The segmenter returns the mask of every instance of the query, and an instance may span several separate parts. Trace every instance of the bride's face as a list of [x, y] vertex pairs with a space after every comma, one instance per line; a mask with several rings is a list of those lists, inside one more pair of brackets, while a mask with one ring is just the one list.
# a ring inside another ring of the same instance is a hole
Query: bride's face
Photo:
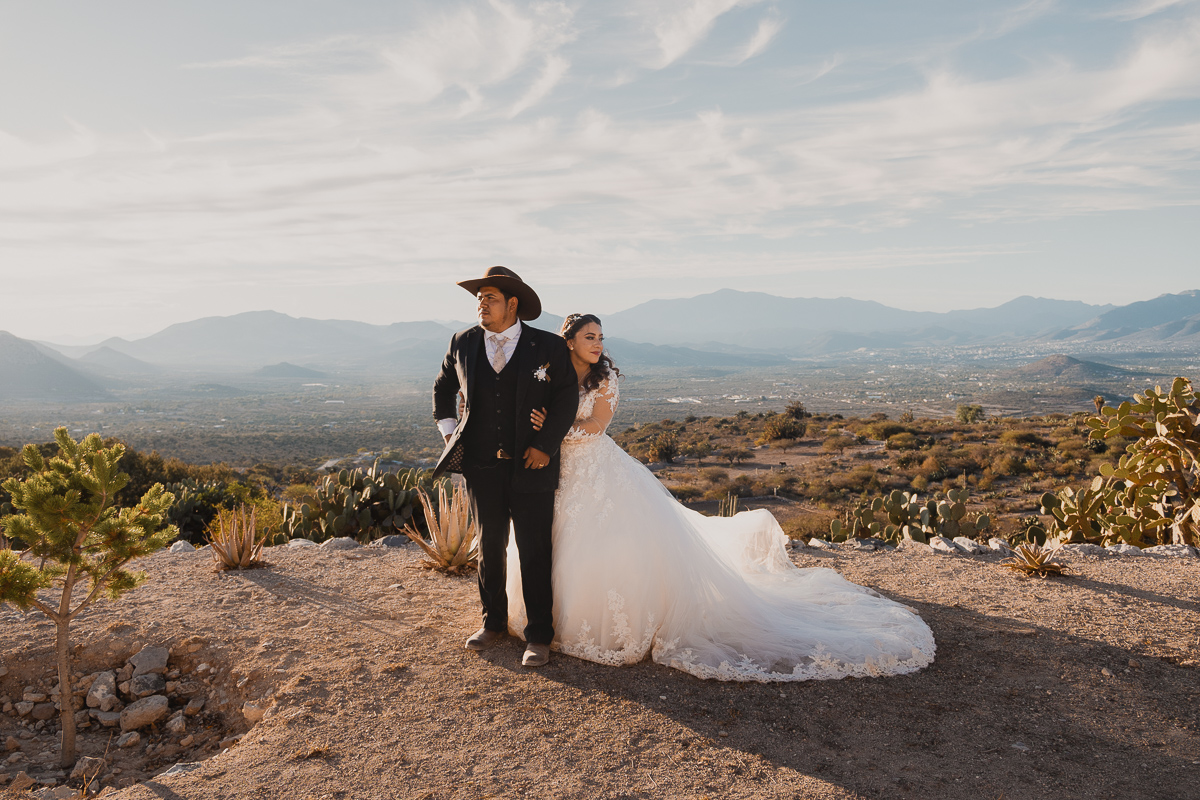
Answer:
[[594, 364], [598, 362], [603, 352], [603, 336], [601, 327], [595, 323], [589, 323], [576, 333], [574, 337], [568, 341], [573, 357], [588, 364]]

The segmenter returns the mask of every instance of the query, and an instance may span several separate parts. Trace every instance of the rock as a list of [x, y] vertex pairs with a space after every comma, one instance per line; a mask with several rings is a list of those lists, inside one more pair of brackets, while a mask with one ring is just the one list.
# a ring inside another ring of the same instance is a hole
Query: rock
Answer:
[[140, 734], [134, 729], [123, 734], [118, 738], [116, 743], [119, 748], [127, 748], [134, 747], [140, 744], [141, 738]]
[[25, 702], [40, 703], [47, 700], [47, 695], [43, 692], [27, 687], [23, 694], [22, 700]]
[[169, 710], [169, 701], [164, 695], [152, 695], [134, 702], [121, 711], [120, 724], [122, 731], [132, 731], [155, 723], [167, 714]]
[[196, 548], [190, 543], [180, 540], [182, 541], [177, 541], [170, 546], [169, 552], [174, 553], [194, 552]]
[[52, 719], [58, 715], [58, 710], [54, 703], [37, 703], [32, 710], [31, 717], [36, 720], [48, 720]]
[[186, 774], [195, 770], [199, 769], [203, 766], [203, 762], [181, 762], [176, 764], [161, 774], [163, 776], [179, 774]]
[[1021, 752], [1028, 752], [1031, 748], [1027, 745], [1021, 742], [1016, 742], [1011, 745], [1012, 748], [1017, 750]]
[[131, 693], [130, 688], [131, 680], [127, 680], [120, 683], [118, 687], [118, 690], [121, 695], [130, 696]]
[[12, 736], [8, 736], [6, 742], [5, 747], [6, 751], [11, 751], [20, 749], [21, 745], [19, 740]]
[[847, 542], [854, 550], [866, 552], [872, 552], [876, 550], [876, 545], [868, 540], [852, 539]]
[[133, 675], [134, 668], [132, 664], [125, 664], [116, 674], [116, 682], [121, 683], [130, 680]]
[[932, 548], [926, 543], [919, 542], [911, 539], [902, 539], [897, 549], [903, 552], [926, 554], [933, 554]]
[[1162, 557], [1191, 558], [1197, 557], [1198, 553], [1196, 549], [1188, 545], [1182, 544], [1170, 544], [1150, 547], [1142, 549], [1144, 554]]
[[1111, 553], [1124, 556], [1139, 556], [1143, 555], [1142, 549], [1136, 546], [1124, 542], [1120, 542], [1109, 546], [1106, 549]]
[[119, 724], [121, 717], [121, 711], [111, 711], [107, 712], [94, 709], [90, 711], [90, 715], [100, 723], [103, 727], [114, 727]]
[[93, 708], [99, 708], [103, 711], [110, 711], [119, 700], [116, 695], [116, 678], [112, 671], [98, 673], [92, 683], [87, 695], [87, 706]]
[[825, 540], [816, 538], [814, 537], [809, 540], [808, 545], [809, 547], [820, 550], [837, 550], [837, 544]]
[[165, 729], [170, 733], [174, 735], [183, 735], [186, 731], [187, 726], [185, 716], [181, 713], [177, 713], [169, 719], [165, 725]]
[[13, 705], [18, 715], [22, 717], [28, 716], [32, 711], [35, 704], [31, 702], [19, 702]]
[[963, 536], [953, 538], [953, 543], [964, 549], [968, 554], [977, 555], [985, 553], [989, 550], [973, 540]]
[[1101, 669], [1101, 674], [1106, 677], [1113, 677], [1114, 673], [1106, 667]]
[[189, 747], [193, 744], [195, 740], [194, 736], [189, 734], [180, 740], [180, 745], [183, 747]]
[[310, 547], [317, 546], [316, 543], [310, 540], [301, 538], [296, 538], [288, 541], [287, 546], [290, 548]]
[[10, 790], [16, 792], [24, 791], [35, 785], [36, 782], [24, 771], [20, 771], [13, 779], [9, 786]]
[[204, 708], [206, 700], [204, 697], [192, 697], [183, 711], [186, 716], [194, 716], [200, 713]]
[[242, 710], [243, 716], [252, 724], [261, 721], [267, 710], [265, 704], [261, 704], [251, 701], [244, 704]]
[[0, 678], [7, 676], [9, 671], [6, 666], [0, 665]]
[[228, 748], [237, 745], [240, 741], [243, 735], [238, 735], [232, 736], [221, 740], [218, 746], [220, 750], [224, 750]]
[[944, 554], [959, 555], [965, 555], [967, 551], [948, 538], [939, 535], [930, 537], [929, 542], [929, 546], [936, 552]]
[[380, 538], [371, 543], [372, 546], [381, 547], [404, 547], [411, 543], [411, 540], [406, 536], [392, 534]]
[[161, 674], [165, 672], [169, 657], [169, 649], [162, 647], [144, 647], [135, 655], [128, 660], [134, 666], [133, 677], [153, 673]]
[[65, 785], [46, 788], [31, 795], [38, 800], [70, 800], [78, 796], [76, 790], [71, 787]]
[[102, 772], [107, 765], [104, 759], [84, 756], [77, 760], [70, 775], [71, 779], [78, 779], [85, 778], [93, 780]]
[[128, 693], [137, 698], [146, 697], [150, 695], [162, 693], [166, 687], [166, 682], [161, 674], [152, 673], [135, 676], [129, 683], [129, 688]]
[[1110, 554], [1107, 549], [1099, 545], [1088, 543], [1074, 543], [1062, 545], [1058, 548], [1058, 552], [1069, 555], [1106, 556]]
[[1135, 659], [1128, 659], [1128, 667], [1135, 669], [1142, 667], [1139, 661]]
[[1004, 540], [996, 537], [989, 538], [988, 544], [990, 549], [1005, 555], [1012, 555], [1014, 552], [1013, 548]]
[[360, 547], [359, 543], [351, 537], [338, 537], [326, 541], [320, 546], [324, 549], [336, 551], [350, 550]]

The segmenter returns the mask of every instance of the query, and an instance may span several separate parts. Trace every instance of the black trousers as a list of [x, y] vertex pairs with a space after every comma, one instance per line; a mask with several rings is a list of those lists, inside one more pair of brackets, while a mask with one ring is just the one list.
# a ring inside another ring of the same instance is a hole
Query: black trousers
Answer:
[[523, 594], [528, 622], [523, 632], [526, 642], [550, 644], [554, 637], [551, 574], [554, 491], [536, 492], [513, 492], [512, 487], [513, 472], [516, 468], [514, 461], [508, 459], [495, 467], [463, 469], [467, 490], [481, 526], [479, 569], [479, 586], [483, 612], [483, 628], [495, 631], [506, 631], [508, 626], [507, 566], [506, 557], [510, 522], [519, 554]]

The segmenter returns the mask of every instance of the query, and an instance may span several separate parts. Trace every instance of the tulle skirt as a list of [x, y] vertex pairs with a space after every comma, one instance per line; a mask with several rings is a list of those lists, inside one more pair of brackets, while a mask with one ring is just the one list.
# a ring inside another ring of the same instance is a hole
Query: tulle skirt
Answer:
[[[632, 664], [647, 658], [707, 679], [767, 682], [891, 675], [913, 672], [932, 662], [936, 646], [931, 632], [915, 611], [824, 568], [798, 569], [786, 556], [786, 536], [768, 510], [745, 511], [730, 518], [707, 517], [678, 503], [648, 469], [624, 452], [610, 437], [602, 436], [564, 443], [553, 531], [554, 650], [608, 665]], [[519, 635], [525, 624], [517, 550], [510, 538], [507, 568], [511, 631]]]

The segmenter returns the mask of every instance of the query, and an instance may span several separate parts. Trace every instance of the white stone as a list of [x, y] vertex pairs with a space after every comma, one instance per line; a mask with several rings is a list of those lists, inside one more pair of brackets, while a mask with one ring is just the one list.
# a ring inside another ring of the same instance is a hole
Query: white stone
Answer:
[[1010, 555], [1014, 553], [1013, 549], [1005, 540], [995, 537], [989, 539], [988, 544], [991, 550], [998, 552], [1005, 555]]
[[1063, 554], [1072, 555], [1105, 556], [1110, 554], [1107, 549], [1099, 545], [1088, 543], [1074, 543], [1062, 545], [1058, 548], [1058, 552]]
[[125, 708], [121, 713], [120, 723], [122, 731], [132, 731], [155, 723], [167, 714], [169, 710], [169, 700], [163, 695], [153, 695], [134, 702]]
[[325, 549], [338, 551], [355, 549], [360, 547], [359, 543], [351, 537], [340, 537], [328, 540], [320, 546]]
[[904, 552], [913, 552], [925, 554], [931, 554], [933, 551], [930, 545], [925, 543], [916, 541], [912, 539], [902, 539], [899, 545], [898, 549]]
[[987, 548], [984, 547], [977, 542], [967, 537], [960, 536], [953, 538], [953, 542], [971, 554], [976, 555], [987, 552]]
[[47, 699], [47, 695], [43, 692], [34, 690], [27, 688], [24, 692], [22, 700], [25, 702], [41, 703]]
[[960, 555], [966, 554], [967, 551], [948, 538], [939, 535], [930, 537], [929, 546], [936, 552], [945, 554]]
[[809, 540], [808, 545], [814, 549], [827, 550], [837, 550], [837, 544], [825, 540], [813, 537]]
[[170, 733], [174, 735], [180, 735], [185, 733], [187, 728], [186, 719], [182, 713], [178, 713], [169, 719], [165, 725], [165, 729]]
[[188, 542], [180, 540], [174, 543], [169, 547], [169, 552], [176, 553], [193, 552], [196, 548]]
[[19, 702], [14, 705], [14, 707], [20, 717], [28, 716], [32, 711], [35, 704], [31, 702]]
[[1120, 542], [1115, 544], [1110, 545], [1106, 548], [1109, 552], [1117, 555], [1130, 556], [1139, 556], [1143, 555], [1142, 549], [1136, 546], [1124, 542]]
[[1186, 558], [1197, 557], [1197, 553], [1196, 549], [1184, 544], [1171, 544], [1149, 547], [1144, 549], [1143, 553], [1147, 555], [1151, 555], [1163, 557], [1182, 557]]
[[169, 652], [168, 648], [147, 646], [143, 648], [135, 655], [129, 659], [129, 663], [134, 667], [133, 677], [150, 673], [165, 673], [169, 657]]
[[141, 740], [140, 734], [135, 730], [133, 731], [128, 731], [118, 738], [117, 745], [120, 748], [128, 748], [137, 746]]
[[248, 702], [243, 705], [242, 714], [252, 724], [260, 722], [267, 710], [265, 704], [261, 704], [254, 702]]
[[288, 541], [287, 546], [289, 548], [300, 548], [317, 546], [316, 543], [310, 540], [301, 538], [296, 538]]
[[106, 763], [103, 758], [98, 758], [83, 756], [78, 759], [75, 764], [70, 776], [73, 779], [87, 778], [94, 779], [106, 767]]

